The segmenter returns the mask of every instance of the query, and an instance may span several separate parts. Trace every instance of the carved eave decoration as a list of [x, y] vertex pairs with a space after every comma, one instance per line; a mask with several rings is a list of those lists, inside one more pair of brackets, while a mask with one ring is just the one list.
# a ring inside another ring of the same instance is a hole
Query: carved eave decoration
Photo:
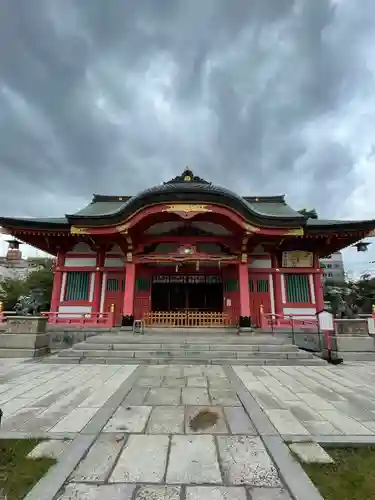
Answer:
[[182, 263], [186, 263], [205, 262], [217, 262], [236, 261], [240, 260], [238, 255], [229, 255], [221, 254], [217, 255], [213, 254], [203, 254], [197, 253], [193, 255], [182, 255], [177, 253], [164, 255], [160, 254], [152, 254], [140, 255], [136, 257], [139, 262], [150, 262], [169, 261]]
[[182, 173], [181, 175], [177, 176], [166, 182], [163, 183], [167, 185], [170, 184], [174, 184], [186, 182], [193, 182], [195, 183], [208, 185], [212, 183], [210, 182], [209, 182], [202, 178], [198, 176], [194, 175], [194, 173], [187, 167]]

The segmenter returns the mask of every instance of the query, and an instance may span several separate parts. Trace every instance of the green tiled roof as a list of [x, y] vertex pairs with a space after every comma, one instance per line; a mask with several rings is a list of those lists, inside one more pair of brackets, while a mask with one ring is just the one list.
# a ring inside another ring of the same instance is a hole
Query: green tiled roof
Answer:
[[68, 221], [66, 217], [54, 218], [53, 217], [49, 218], [15, 218], [5, 217], [0, 219], [0, 226], [3, 225], [5, 226], [13, 223], [17, 223], [19, 225], [30, 223], [36, 226], [37, 224], [44, 225], [53, 225], [60, 226], [67, 225]]
[[362, 225], [370, 224], [375, 224], [375, 220], [339, 220], [317, 219], [309, 219], [305, 222], [307, 227], [315, 228], [330, 227], [330, 226], [335, 227], [348, 227], [352, 226], [353, 228]]
[[305, 218], [300, 213], [294, 210], [288, 205], [284, 202], [285, 203], [269, 202], [264, 202], [261, 201], [257, 202], [247, 202], [253, 209], [253, 210], [262, 215], [269, 217], [295, 218], [301, 218], [302, 221]]
[[88, 205], [79, 211], [73, 214], [76, 216], [85, 217], [105, 215], [110, 215], [119, 211], [126, 203], [126, 201], [100, 201], [98, 202], [92, 202]]

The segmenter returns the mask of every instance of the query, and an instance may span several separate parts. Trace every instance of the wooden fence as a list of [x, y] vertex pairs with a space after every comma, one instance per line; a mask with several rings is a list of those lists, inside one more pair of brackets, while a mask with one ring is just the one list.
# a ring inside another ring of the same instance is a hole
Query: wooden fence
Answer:
[[144, 316], [145, 325], [149, 326], [176, 327], [203, 327], [207, 328], [212, 327], [218, 327], [229, 326], [231, 323], [231, 319], [228, 314], [217, 312], [183, 311], [184, 312], [163, 311], [146, 312]]

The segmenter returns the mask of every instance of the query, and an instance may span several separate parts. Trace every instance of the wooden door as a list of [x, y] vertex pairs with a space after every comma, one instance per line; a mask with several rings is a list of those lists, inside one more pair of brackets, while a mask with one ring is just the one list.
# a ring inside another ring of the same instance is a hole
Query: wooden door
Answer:
[[249, 276], [249, 281], [250, 303], [252, 323], [255, 327], [260, 325], [260, 319], [259, 315], [260, 305], [263, 305], [264, 313], [271, 313], [271, 307], [270, 294], [270, 290], [269, 275], [267, 274], [259, 273], [255, 273]]
[[150, 310], [151, 281], [145, 270], [143, 273], [141, 269], [135, 283], [134, 311], [134, 319], [138, 320], [143, 318], [145, 313]]
[[105, 312], [109, 312], [111, 309], [111, 305], [114, 304], [115, 308], [115, 325], [121, 325], [122, 321], [123, 300], [124, 296], [125, 286], [125, 278], [124, 273], [112, 272], [108, 272], [106, 282], [105, 300], [104, 303], [105, 304], [104, 308]]

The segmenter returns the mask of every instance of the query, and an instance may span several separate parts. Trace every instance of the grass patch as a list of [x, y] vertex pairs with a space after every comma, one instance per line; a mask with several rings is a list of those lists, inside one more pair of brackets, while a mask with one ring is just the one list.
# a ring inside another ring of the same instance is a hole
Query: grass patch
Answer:
[[42, 441], [36, 439], [26, 440], [0, 440], [0, 493], [3, 489], [7, 496], [7, 500], [22, 500], [23, 498], [56, 461], [49, 458], [35, 459], [27, 459], [26, 457], [31, 450]]
[[360, 447], [356, 448], [346, 448], [326, 449], [335, 462], [335, 464], [301, 464], [306, 472], [317, 487], [325, 500], [368, 500], [375, 499], [375, 447]]

